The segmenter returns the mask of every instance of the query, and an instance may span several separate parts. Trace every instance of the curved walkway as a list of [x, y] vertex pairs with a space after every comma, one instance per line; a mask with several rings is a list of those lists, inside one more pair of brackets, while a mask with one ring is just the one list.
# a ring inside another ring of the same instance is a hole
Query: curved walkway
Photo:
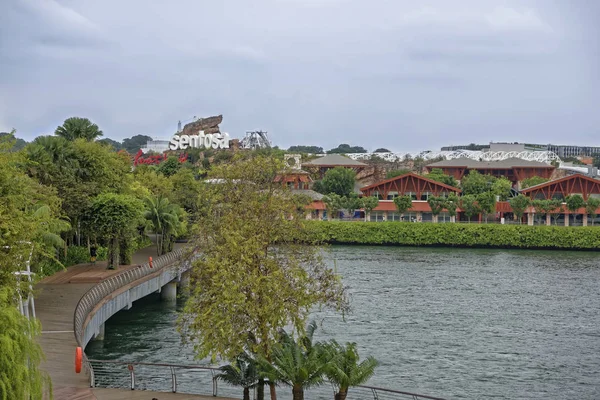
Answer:
[[85, 292], [99, 282], [115, 274], [143, 263], [147, 261], [149, 256], [156, 257], [156, 249], [154, 245], [136, 252], [132, 258], [133, 266], [122, 266], [113, 271], [106, 270], [106, 263], [100, 262], [94, 266], [84, 264], [71, 267], [41, 281], [36, 287], [36, 313], [42, 324], [42, 334], [39, 341], [46, 356], [46, 362], [42, 364], [42, 368], [49, 373], [52, 380], [55, 400], [82, 400], [86, 399], [111, 400], [181, 400], [187, 399], [196, 400], [220, 399], [215, 397], [135, 390], [137, 391], [117, 389], [90, 388], [88, 376], [84, 373], [76, 374], [74, 367], [74, 356], [77, 345], [73, 330], [73, 323], [74, 311], [79, 300]]

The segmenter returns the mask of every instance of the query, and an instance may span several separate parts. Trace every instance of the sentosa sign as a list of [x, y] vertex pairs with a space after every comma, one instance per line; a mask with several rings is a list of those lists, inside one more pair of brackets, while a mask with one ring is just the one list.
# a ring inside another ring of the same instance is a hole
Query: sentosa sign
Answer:
[[174, 135], [170, 141], [169, 146], [169, 150], [184, 150], [188, 148], [202, 148], [225, 149], [229, 148], [229, 134], [225, 133], [204, 134], [204, 131], [200, 131], [197, 135]]

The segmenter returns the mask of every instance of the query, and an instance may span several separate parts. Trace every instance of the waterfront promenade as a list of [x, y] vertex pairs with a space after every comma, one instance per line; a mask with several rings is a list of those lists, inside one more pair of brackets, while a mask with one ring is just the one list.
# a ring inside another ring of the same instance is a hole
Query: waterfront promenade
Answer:
[[39, 340], [46, 357], [46, 362], [42, 364], [42, 368], [50, 375], [53, 385], [54, 398], [58, 400], [82, 400], [86, 399], [109, 400], [150, 400], [154, 398], [161, 400], [189, 400], [225, 399], [216, 397], [121, 389], [90, 388], [89, 377], [84, 373], [76, 374], [74, 361], [77, 344], [73, 330], [73, 319], [76, 306], [79, 300], [87, 290], [108, 277], [147, 261], [150, 256], [156, 258], [156, 249], [154, 245], [143, 249], [134, 254], [132, 260], [133, 266], [122, 266], [113, 271], [107, 270], [105, 262], [100, 262], [93, 266], [84, 264], [71, 267], [52, 276], [46, 278], [36, 285], [36, 313], [42, 324], [42, 333]]

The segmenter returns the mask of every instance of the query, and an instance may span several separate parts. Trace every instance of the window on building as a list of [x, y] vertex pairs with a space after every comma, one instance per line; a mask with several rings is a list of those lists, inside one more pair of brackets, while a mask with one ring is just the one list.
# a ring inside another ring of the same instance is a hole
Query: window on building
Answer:
[[387, 219], [389, 221], [400, 221], [400, 214], [396, 212], [388, 212]]
[[384, 213], [381, 211], [372, 211], [370, 214], [370, 221], [375, 222], [380, 222], [384, 220]]
[[388, 192], [387, 199], [388, 200], [392, 200], [397, 197], [398, 197], [398, 192], [394, 191], [392, 192]]

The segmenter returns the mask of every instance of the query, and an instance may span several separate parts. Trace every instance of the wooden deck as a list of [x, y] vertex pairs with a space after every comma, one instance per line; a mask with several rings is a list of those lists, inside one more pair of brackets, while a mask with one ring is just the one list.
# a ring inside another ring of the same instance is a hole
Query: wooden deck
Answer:
[[73, 330], [73, 320], [75, 307], [84, 293], [98, 282], [126, 269], [145, 262], [149, 256], [156, 257], [156, 248], [150, 247], [140, 251], [133, 256], [134, 266], [122, 267], [114, 271], [106, 270], [106, 263], [98, 263], [94, 266], [90, 265], [80, 265], [71, 267], [41, 281], [36, 287], [35, 303], [37, 316], [40, 320], [42, 325], [42, 333], [39, 340], [47, 359], [41, 366], [50, 375], [53, 385], [54, 400], [85, 400], [89, 399], [106, 400], [150, 400], [154, 398], [160, 400], [178, 400], [191, 399], [195, 400], [222, 399], [217, 397], [179, 394], [121, 389], [90, 388], [88, 377], [84, 374], [76, 374], [74, 361], [75, 357], [76, 342]]

